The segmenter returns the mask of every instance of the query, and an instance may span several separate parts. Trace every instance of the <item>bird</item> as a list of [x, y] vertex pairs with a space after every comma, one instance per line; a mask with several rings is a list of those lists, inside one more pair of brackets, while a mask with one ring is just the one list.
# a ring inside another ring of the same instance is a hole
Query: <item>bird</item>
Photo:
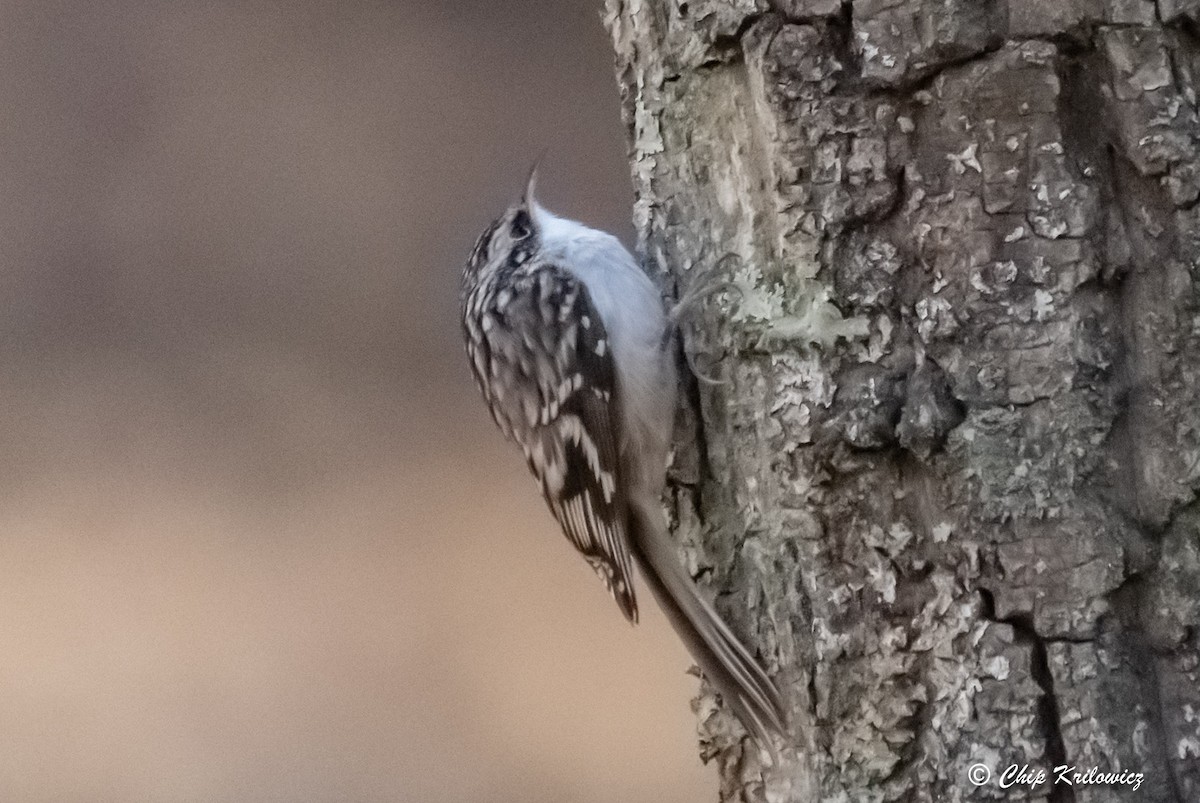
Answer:
[[504, 436], [519, 446], [553, 516], [572, 545], [595, 571], [629, 623], [638, 623], [634, 565], [703, 673], [748, 731], [778, 762], [773, 737], [786, 734], [786, 712], [777, 686], [705, 598], [683, 566], [669, 534], [662, 500], [673, 427], [678, 382], [673, 347], [674, 320], [656, 287], [616, 236], [550, 213], [535, 198], [537, 167], [533, 166], [520, 199], [486, 227], [472, 249], [462, 274], [463, 331], [471, 370], [494, 420]]

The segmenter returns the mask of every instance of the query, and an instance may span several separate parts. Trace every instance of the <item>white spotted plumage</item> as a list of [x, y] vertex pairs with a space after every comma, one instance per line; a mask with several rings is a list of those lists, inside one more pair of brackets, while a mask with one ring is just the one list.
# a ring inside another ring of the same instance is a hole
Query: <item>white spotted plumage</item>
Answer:
[[659, 293], [626, 249], [612, 236], [551, 214], [533, 200], [532, 177], [523, 199], [484, 230], [463, 273], [463, 321], [471, 367], [495, 421], [506, 436], [519, 444], [550, 508], [572, 545], [583, 555], [632, 623], [638, 614], [632, 564], [636, 561], [646, 582], [704, 672], [745, 725], [769, 749], [771, 733], [783, 732], [786, 715], [776, 686], [697, 589], [681, 565], [669, 537], [660, 504], [675, 406], [676, 378], [666, 313]]

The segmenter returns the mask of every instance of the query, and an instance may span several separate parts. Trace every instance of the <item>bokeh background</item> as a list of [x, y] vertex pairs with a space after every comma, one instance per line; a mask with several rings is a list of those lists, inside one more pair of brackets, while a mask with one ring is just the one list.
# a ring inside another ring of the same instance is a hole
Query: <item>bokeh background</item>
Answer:
[[712, 798], [713, 777], [696, 759], [687, 658], [650, 602], [642, 626], [633, 630], [552, 524], [516, 452], [495, 433], [468, 375], [456, 318], [458, 270], [478, 231], [517, 194], [531, 160], [547, 148], [540, 187], [548, 205], [629, 238], [630, 193], [618, 99], [598, 1], [491, 2], [8, 0], [0, 4], [0, 724], [0, 801], [698, 801]]

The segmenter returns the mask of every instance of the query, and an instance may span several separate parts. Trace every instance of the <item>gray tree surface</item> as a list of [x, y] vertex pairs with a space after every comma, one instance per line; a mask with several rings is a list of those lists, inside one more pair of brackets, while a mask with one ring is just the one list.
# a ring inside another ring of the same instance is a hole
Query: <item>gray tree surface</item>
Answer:
[[[732, 276], [743, 292], [713, 299], [687, 330], [686, 348], [726, 384], [697, 384], [673, 472], [677, 531], [693, 573], [716, 593], [718, 606], [778, 680], [791, 709], [792, 740], [781, 767], [765, 770], [734, 721], [707, 693], [698, 700], [703, 756], [719, 763], [722, 801], [1200, 800], [1200, 135], [1196, 91], [1200, 77], [1200, 1], [1183, 0], [607, 0], [638, 197], [634, 214], [642, 251], [667, 284], [687, 289], [713, 269]], [[1113, 783], [1053, 774], [1057, 766], [1127, 775]], [[1048, 777], [1003, 788], [1002, 775], [1013, 764]], [[992, 776], [978, 787], [968, 777], [977, 763]]]

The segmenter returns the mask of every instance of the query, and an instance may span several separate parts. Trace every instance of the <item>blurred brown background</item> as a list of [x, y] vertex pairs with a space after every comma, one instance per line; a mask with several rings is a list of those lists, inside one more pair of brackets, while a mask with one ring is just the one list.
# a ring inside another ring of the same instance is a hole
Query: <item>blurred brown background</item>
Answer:
[[517, 194], [529, 163], [547, 147], [541, 186], [548, 205], [629, 237], [629, 184], [616, 91], [597, 2], [369, 2], [365, 0], [203, 2], [9, 0], [0, 5], [0, 512], [0, 801], [697, 801], [711, 798], [711, 776], [696, 760], [687, 658], [655, 610], [632, 630], [551, 522], [516, 452], [494, 430], [470, 381], [457, 330], [459, 267], [480, 229]]

